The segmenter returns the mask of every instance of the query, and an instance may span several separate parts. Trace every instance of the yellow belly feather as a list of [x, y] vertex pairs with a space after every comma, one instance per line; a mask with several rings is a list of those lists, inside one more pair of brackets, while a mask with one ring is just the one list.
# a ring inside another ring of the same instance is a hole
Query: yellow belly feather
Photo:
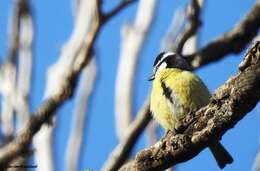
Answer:
[[[187, 71], [183, 71], [178, 69], [172, 68], [164, 69], [156, 73], [155, 79], [153, 83], [150, 102], [150, 109], [154, 117], [164, 128], [168, 130], [172, 130], [175, 124], [178, 120], [182, 118], [191, 111], [195, 111], [204, 106], [209, 102], [210, 94], [207, 88], [204, 84], [200, 79], [200, 78], [191, 72]], [[175, 95], [174, 103], [170, 102], [163, 93], [162, 82], [164, 82], [166, 86], [172, 90]]]

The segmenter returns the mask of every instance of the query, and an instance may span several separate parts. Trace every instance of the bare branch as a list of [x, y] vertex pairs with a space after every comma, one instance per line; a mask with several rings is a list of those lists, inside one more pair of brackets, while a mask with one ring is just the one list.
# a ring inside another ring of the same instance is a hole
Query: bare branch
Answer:
[[[82, 1], [79, 7], [76, 20], [74, 29], [68, 42], [64, 46], [62, 50], [61, 55], [58, 61], [50, 67], [48, 71], [47, 84], [45, 91], [45, 98], [48, 99], [57, 94], [60, 96], [63, 91], [69, 91], [74, 88], [74, 83], [68, 81], [71, 74], [76, 74], [72, 77], [77, 77], [78, 72], [86, 65], [82, 63], [89, 62], [91, 46], [93, 46], [93, 41], [95, 37], [100, 26], [99, 18], [97, 8], [97, 0], [94, 1]], [[36, 149], [35, 154], [36, 161], [38, 165], [38, 169], [42, 171], [48, 170], [50, 171], [54, 170], [54, 166], [52, 154], [52, 138], [54, 127], [44, 125], [34, 138], [34, 145]], [[88, 42], [90, 38], [92, 42]], [[94, 31], [92, 34], [92, 30]], [[55, 121], [52, 122], [55, 123]]]
[[16, 88], [17, 90], [17, 94], [16, 101], [14, 106], [18, 115], [20, 124], [19, 124], [18, 128], [22, 128], [24, 124], [28, 121], [29, 117], [29, 111], [28, 98], [30, 90], [31, 85], [32, 63], [32, 47], [34, 32], [33, 24], [33, 20], [32, 16], [29, 2], [25, 0], [26, 10], [27, 8], [27, 13], [21, 17], [20, 26], [20, 32], [19, 59], [17, 75], [17, 84]]
[[175, 40], [181, 29], [186, 17], [186, 14], [185, 9], [181, 8], [179, 8], [174, 12], [171, 23], [166, 33], [162, 39], [161, 44], [161, 50], [164, 51], [172, 51], [173, 46], [174, 48]]
[[7, 59], [13, 63], [16, 63], [20, 37], [19, 38], [20, 23], [21, 17], [30, 13], [30, 11], [28, 7], [28, 3], [27, 0], [16, 0], [15, 3], [12, 15], [11, 20], [9, 20], [10, 24], [9, 35], [9, 42], [8, 46]]
[[139, 0], [123, 0], [118, 4], [120, 5], [118, 5], [112, 10], [106, 14], [104, 14], [104, 21], [106, 21], [110, 18], [114, 16], [123, 9], [132, 3], [136, 2], [137, 1]]
[[12, 159], [13, 159], [20, 154], [23, 154], [28, 148], [34, 134], [39, 131], [40, 128], [43, 123], [47, 123], [48, 122], [50, 117], [53, 116], [54, 112], [61, 103], [58, 98], [53, 98], [48, 100], [43, 103], [35, 114], [37, 114], [36, 115], [30, 118], [23, 131], [22, 131], [14, 138], [15, 139], [0, 149], [0, 168], [5, 168]]
[[147, 134], [146, 143], [147, 141], [146, 146], [148, 147], [156, 143], [158, 139], [157, 131], [159, 128], [158, 123], [154, 120], [152, 120], [148, 125], [146, 129], [146, 136]]
[[189, 20], [186, 26], [179, 36], [177, 38], [175, 43], [176, 47], [175, 46], [174, 51], [180, 54], [182, 54], [182, 50], [186, 41], [196, 33], [198, 29], [201, 24], [200, 17], [201, 5], [199, 1], [200, 0], [192, 0], [190, 7], [189, 5], [187, 10], [188, 14], [188, 20]]
[[250, 12], [246, 15], [244, 19], [234, 27], [231, 31], [227, 32], [226, 33], [215, 40], [211, 42], [209, 42], [206, 46], [202, 48], [197, 52], [191, 55], [187, 55], [186, 57], [187, 59], [194, 68], [197, 68], [203, 65], [214, 62], [214, 61], [222, 59], [225, 56], [229, 54], [235, 53], [236, 54], [241, 52], [246, 46], [257, 34], [259, 30], [260, 24], [260, 1], [258, 0], [257, 1], [255, 5]]
[[260, 152], [259, 150], [256, 154], [255, 160], [253, 166], [252, 171], [260, 171]]
[[15, 81], [16, 75], [16, 65], [9, 61], [7, 62], [1, 66], [0, 72], [1, 86], [2, 101], [1, 108], [1, 125], [3, 132], [5, 136], [10, 138], [14, 133], [15, 129], [14, 130], [13, 120], [14, 116], [13, 109], [13, 104], [15, 89], [16, 79]]
[[145, 102], [145, 103], [141, 109], [138, 113], [136, 118], [127, 129], [126, 132], [126, 137], [120, 141], [120, 142], [113, 151], [108, 158], [108, 159], [102, 169], [104, 171], [111, 171], [118, 170], [124, 163], [128, 158], [133, 147], [137, 141], [141, 133], [144, 129], [151, 119], [151, 116], [149, 112], [149, 97]]
[[[196, 33], [191, 36], [191, 37], [187, 39], [182, 49], [182, 55], [186, 55], [194, 53], [198, 50], [198, 47], [200, 36], [201, 35], [199, 29], [197, 29]], [[204, 4], [204, 0], [198, 0], [199, 6], [200, 6], [200, 10], [202, 11], [205, 3]]]
[[138, 60], [140, 50], [143, 46], [144, 41], [150, 28], [153, 18], [155, 12], [156, 0], [150, 0], [148, 1], [144, 0], [140, 0], [135, 20], [133, 25], [124, 25], [122, 32], [122, 42], [119, 61], [116, 81], [115, 100], [115, 109], [116, 129], [117, 135], [119, 139], [123, 138], [126, 130], [129, 125], [131, 121], [132, 113], [132, 103], [133, 85], [136, 68], [136, 64]]
[[260, 42], [257, 42], [248, 52], [245, 57], [244, 60], [239, 67], [240, 71], [236, 76], [232, 77], [223, 85], [218, 89], [211, 99], [211, 102], [205, 107], [201, 109], [193, 115], [189, 115], [184, 119], [184, 123], [187, 123], [188, 127], [183, 134], [179, 134], [173, 135], [171, 131], [157, 143], [153, 146], [138, 153], [134, 161], [126, 165], [120, 170], [129, 170], [133, 171], [142, 170], [163, 170], [178, 163], [186, 161], [194, 157], [205, 148], [210, 145], [213, 141], [221, 139], [224, 133], [235, 126], [246, 114], [254, 108], [259, 101], [260, 97]]
[[94, 85], [96, 77], [96, 64], [95, 57], [92, 57], [91, 61], [90, 62], [84, 69], [82, 73], [82, 77], [80, 81], [79, 89], [76, 96], [76, 102], [73, 114], [71, 115], [75, 118], [74, 119], [67, 149], [66, 154], [66, 169], [69, 171], [78, 170], [77, 165], [80, 160], [79, 159], [80, 155], [80, 151], [83, 137], [84, 137], [84, 127], [86, 118], [86, 114], [89, 98], [92, 92]]
[[[31, 46], [33, 38], [33, 24], [29, 1], [25, 0], [17, 0], [15, 2], [12, 17], [10, 21], [11, 25], [9, 31], [9, 41], [7, 59], [6, 63], [1, 67], [1, 93], [3, 94], [2, 107], [2, 123], [3, 129], [5, 136], [7, 136], [5, 140], [10, 141], [10, 137], [14, 132], [14, 121], [13, 123], [14, 111], [15, 111], [18, 117], [17, 121], [18, 125], [16, 128], [19, 130], [23, 124], [28, 121], [29, 115], [29, 109], [27, 99], [29, 92], [30, 87], [31, 65]], [[22, 155], [16, 158], [9, 164], [26, 165], [27, 155]], [[18, 56], [18, 51], [19, 53], [19, 59]]]
[[[31, 15], [29, 4], [26, 0], [17, 0], [15, 2], [12, 16], [10, 20], [9, 39], [8, 49], [7, 56], [7, 60], [1, 67], [1, 93], [3, 94], [2, 107], [2, 113], [1, 117], [3, 130], [5, 135], [9, 136], [14, 132], [13, 123], [13, 119], [14, 113], [13, 115], [14, 110], [18, 111], [18, 116], [21, 116], [19, 110], [22, 109], [22, 106], [27, 106], [27, 102], [22, 99], [24, 98], [20, 95], [21, 93], [17, 87], [16, 79], [18, 50], [20, 49], [20, 54], [22, 59], [24, 45], [23, 47], [24, 35], [24, 27], [29, 25], [24, 22], [30, 20], [32, 24]], [[28, 30], [27, 34], [30, 35], [31, 32]], [[20, 60], [19, 65], [24, 64]], [[26, 80], [24, 80], [23, 84], [26, 85]], [[21, 65], [18, 69], [20, 69]], [[28, 116], [28, 110], [27, 113]], [[29, 29], [33, 26], [30, 27]], [[20, 121], [22, 120], [17, 120]]]
[[[57, 83], [57, 80], [53, 79], [54, 87], [53, 92], [49, 91], [45, 94], [46, 99], [40, 106], [36, 112], [32, 114], [32, 116], [21, 132], [9, 143], [0, 149], [0, 168], [4, 167], [13, 159], [17, 156], [23, 153], [27, 149], [31, 142], [33, 137], [41, 128], [44, 123], [49, 123], [50, 119], [55, 115], [55, 111], [68, 99], [72, 96], [75, 88], [77, 79], [79, 74], [82, 70], [88, 63], [90, 59], [91, 52], [98, 33], [104, 23], [100, 22], [100, 14], [96, 10], [95, 14], [96, 16], [91, 28], [87, 29], [87, 34], [85, 29], [81, 30], [80, 27], [74, 30], [75, 33], [73, 33], [75, 39], [82, 36], [83, 41], [77, 42], [73, 45], [72, 43], [70, 44], [72, 47], [67, 46], [64, 48], [60, 60], [63, 55], [67, 55], [74, 59], [70, 66], [68, 70], [64, 71], [66, 73], [55, 73], [56, 75], [60, 74], [64, 77], [63, 81]], [[98, 5], [100, 3], [97, 3], [97, 8], [100, 9]], [[76, 47], [74, 50], [69, 48]], [[86, 3], [90, 1], [88, 1], [81, 1]], [[60, 84], [58, 88], [56, 84]], [[83, 24], [85, 24], [86, 21], [84, 20]]]

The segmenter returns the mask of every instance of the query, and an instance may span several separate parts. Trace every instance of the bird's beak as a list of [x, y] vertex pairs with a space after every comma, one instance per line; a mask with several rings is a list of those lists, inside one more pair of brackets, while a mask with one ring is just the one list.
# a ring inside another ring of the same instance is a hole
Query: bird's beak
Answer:
[[155, 75], [154, 74], [147, 80], [149, 81], [153, 81], [155, 79]]

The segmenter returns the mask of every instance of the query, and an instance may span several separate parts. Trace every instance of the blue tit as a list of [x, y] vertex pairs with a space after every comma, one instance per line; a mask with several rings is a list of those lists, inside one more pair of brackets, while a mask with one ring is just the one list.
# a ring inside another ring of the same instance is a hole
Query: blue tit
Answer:
[[[153, 66], [154, 68], [152, 78], [151, 76], [150, 81], [154, 81], [152, 83], [152, 88], [150, 100], [150, 110], [154, 117], [160, 124], [164, 128], [167, 130], [174, 130], [177, 122], [185, 117], [185, 115], [190, 113], [195, 112], [202, 107], [208, 105], [211, 94], [206, 86], [198, 76], [191, 72], [191, 68], [185, 59], [181, 56], [177, 54], [170, 52], [161, 52], [157, 57], [155, 61]], [[227, 151], [218, 141], [212, 143], [209, 147], [215, 158], [218, 164], [221, 169], [225, 167], [225, 165], [233, 162], [231, 155]]]

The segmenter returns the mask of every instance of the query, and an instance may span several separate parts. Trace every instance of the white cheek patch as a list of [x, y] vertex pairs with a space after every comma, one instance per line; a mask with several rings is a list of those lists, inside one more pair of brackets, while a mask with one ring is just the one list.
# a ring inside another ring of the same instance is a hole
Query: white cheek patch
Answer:
[[167, 66], [166, 62], [164, 62], [158, 67], [157, 72], [157, 73], [161, 70], [166, 68]]

